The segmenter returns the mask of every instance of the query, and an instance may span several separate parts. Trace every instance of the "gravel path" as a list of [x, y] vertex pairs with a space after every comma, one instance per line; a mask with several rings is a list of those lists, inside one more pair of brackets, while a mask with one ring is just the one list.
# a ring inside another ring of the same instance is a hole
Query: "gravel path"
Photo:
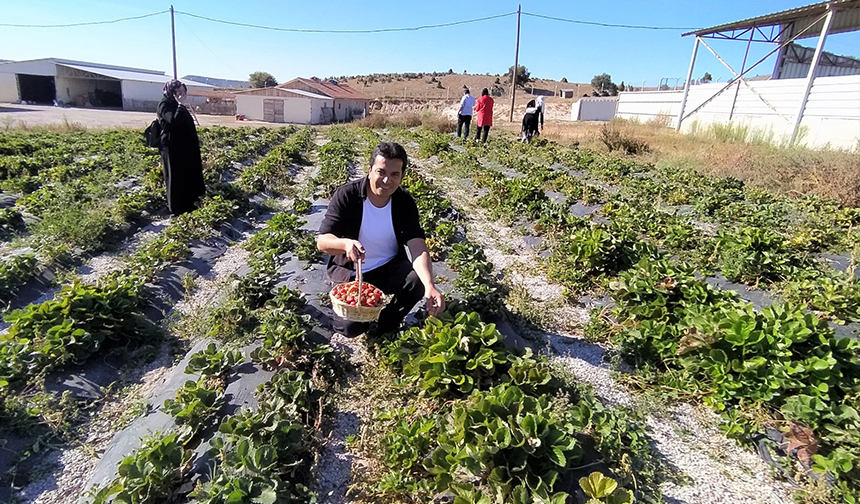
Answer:
[[[346, 446], [346, 437], [360, 434], [361, 412], [348, 392], [338, 400], [337, 411], [323, 422], [321, 429], [325, 436], [322, 443], [318, 465], [316, 488], [320, 504], [336, 504], [352, 502], [346, 496], [352, 480], [352, 472], [355, 465], [359, 465], [354, 454], [350, 453]], [[336, 351], [343, 352], [356, 367], [360, 366], [367, 362], [367, 354], [361, 337], [351, 339], [335, 333], [329, 342]], [[348, 376], [345, 389], [360, 379], [357, 372]]]
[[[716, 426], [720, 421], [712, 411], [702, 406], [677, 403], [661, 414], [649, 413], [646, 420], [649, 434], [654, 441], [657, 452], [672, 467], [689, 479], [689, 484], [665, 483], [662, 487], [665, 498], [670, 502], [694, 504], [788, 504], [792, 502], [790, 484], [771, 478], [771, 468], [751, 451], [746, 450], [724, 436]], [[518, 233], [510, 228], [486, 219], [482, 210], [474, 204], [474, 197], [460, 181], [431, 175], [438, 170], [428, 170], [420, 160], [415, 166], [445, 191], [451, 200], [468, 211], [471, 219], [468, 232], [470, 240], [482, 246], [487, 257], [499, 271], [505, 271], [509, 280], [526, 289], [533, 299], [554, 312], [551, 318], [554, 333], [537, 334], [546, 342], [543, 350], [552, 361], [573, 373], [577, 379], [592, 385], [598, 397], [607, 404], [635, 407], [635, 397], [613, 378], [609, 364], [604, 360], [604, 348], [583, 338], [580, 331], [566, 331], [557, 329], [581, 327], [589, 320], [588, 309], [565, 303], [551, 304], [562, 300], [562, 287], [550, 282], [533, 267], [540, 259]]]

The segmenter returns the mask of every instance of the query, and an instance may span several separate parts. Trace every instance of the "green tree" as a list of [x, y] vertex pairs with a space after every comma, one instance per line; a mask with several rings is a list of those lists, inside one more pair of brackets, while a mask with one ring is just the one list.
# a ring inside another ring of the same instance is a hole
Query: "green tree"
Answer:
[[568, 81], [566, 77], [562, 77], [562, 78], [560, 82], [564, 83], [568, 83]]
[[594, 89], [598, 91], [604, 90], [609, 91], [612, 86], [612, 80], [610, 75], [606, 73], [602, 73], [604, 74], [597, 75], [591, 80], [591, 84]]
[[706, 72], [701, 79], [702, 84], [703, 83], [707, 83], [712, 82], [713, 78], [711, 74], [708, 72]]
[[[521, 65], [518, 65], [516, 74], [515, 85], [523, 87], [530, 81], [530, 73], [526, 67]], [[512, 75], [514, 67], [512, 65], [508, 70], [508, 75]]]
[[252, 88], [273, 87], [278, 85], [278, 83], [274, 76], [267, 72], [260, 71], [256, 71], [249, 75], [249, 81]]
[[618, 91], [622, 91], [622, 92], [626, 90], [626, 89], [624, 81], [621, 81], [620, 85], [618, 85]]

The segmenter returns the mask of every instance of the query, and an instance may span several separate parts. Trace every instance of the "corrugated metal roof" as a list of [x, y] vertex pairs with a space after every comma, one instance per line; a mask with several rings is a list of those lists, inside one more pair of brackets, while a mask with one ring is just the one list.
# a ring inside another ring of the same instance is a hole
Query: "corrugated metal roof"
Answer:
[[[699, 30], [685, 33], [681, 36], [695, 35], [701, 36], [725, 31], [778, 25], [807, 20], [811, 23], [817, 17], [822, 15], [827, 11], [828, 5], [832, 4], [837, 10], [837, 17], [842, 18], [831, 28], [831, 33], [838, 33], [856, 30], [860, 29], [860, 0], [832, 0], [808, 5], [775, 13], [769, 14]], [[818, 36], [818, 31], [813, 29], [806, 32], [813, 36]], [[856, 19], [853, 23], [851, 19]], [[804, 28], [806, 24], [799, 28]]]
[[[143, 72], [139, 71], [123, 70], [115, 68], [84, 65], [82, 64], [74, 64], [65, 62], [61, 63], [58, 60], [59, 65], [104, 76], [121, 80], [126, 80], [159, 83], [165, 83], [173, 78], [165, 74], [148, 71]], [[189, 87], [194, 87], [213, 88], [213, 86], [196, 82], [189, 81], [185, 84]]]
[[326, 96], [306, 91], [297, 89], [288, 89], [280, 88], [280, 89], [296, 94], [311, 98], [318, 99], [326, 100], [330, 100], [333, 98]]

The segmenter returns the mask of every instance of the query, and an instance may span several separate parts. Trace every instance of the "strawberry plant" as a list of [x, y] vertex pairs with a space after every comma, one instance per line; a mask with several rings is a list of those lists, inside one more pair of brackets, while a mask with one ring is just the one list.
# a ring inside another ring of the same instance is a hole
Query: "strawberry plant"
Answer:
[[551, 379], [546, 363], [543, 359], [534, 359], [528, 351], [524, 357], [515, 356], [503, 343], [503, 337], [492, 324], [484, 324], [477, 313], [462, 312], [455, 315], [428, 319], [423, 328], [414, 327], [403, 333], [399, 339], [388, 346], [385, 351], [389, 362], [400, 367], [405, 378], [420, 387], [423, 391], [432, 396], [458, 396], [469, 393], [475, 389], [485, 389], [503, 381], [511, 381], [527, 390], [536, 392], [548, 390]]
[[634, 500], [632, 492], [619, 487], [615, 480], [596, 471], [591, 473], [588, 477], [584, 477], [579, 480], [579, 484], [583, 491], [590, 499], [586, 504], [632, 504]]
[[252, 251], [273, 251], [278, 254], [281, 254], [295, 249], [299, 238], [302, 233], [300, 229], [307, 222], [300, 219], [296, 214], [286, 213], [277, 213], [269, 220], [265, 229], [255, 234], [250, 238], [246, 247]]
[[790, 301], [805, 305], [823, 318], [830, 318], [838, 322], [855, 321], [860, 321], [860, 282], [841, 273], [835, 272], [820, 273], [814, 270], [800, 269], [790, 280], [786, 281], [782, 289], [782, 294]]
[[141, 303], [139, 291], [141, 286], [138, 280], [118, 277], [108, 277], [97, 285], [86, 285], [76, 281], [66, 287], [53, 299], [40, 304], [32, 304], [23, 309], [15, 310], [4, 319], [12, 325], [0, 339], [0, 389], [6, 383], [39, 375], [69, 362], [81, 362], [98, 351], [106, 340], [134, 340], [146, 335], [140, 326], [147, 327], [138, 311]]
[[0, 260], [0, 303], [5, 304], [12, 300], [19, 288], [38, 273], [36, 266], [37, 261], [33, 254], [22, 254], [18, 255], [14, 255], [4, 260]]
[[0, 210], [0, 239], [6, 239], [23, 227], [23, 222], [21, 214], [16, 210], [12, 208], [4, 208]]
[[106, 485], [92, 492], [92, 504], [105, 504], [110, 502], [134, 504], [160, 504], [174, 500], [176, 489], [192, 463], [192, 451], [184, 448], [176, 433], [164, 435], [157, 433], [152, 436], [143, 439], [140, 448], [133, 454], [124, 458], [118, 467], [118, 477]]
[[223, 391], [216, 388], [208, 388], [208, 381], [204, 378], [198, 381], [187, 380], [184, 385], [177, 390], [174, 399], [166, 399], [163, 405], [163, 411], [174, 417], [177, 425], [189, 427], [193, 430], [182, 436], [185, 441], [193, 437], [193, 433], [201, 429], [221, 406], [224, 401]]
[[590, 286], [597, 284], [631, 266], [642, 256], [652, 256], [656, 253], [653, 248], [640, 241], [632, 234], [620, 229], [610, 229], [600, 225], [567, 232], [563, 232], [553, 235], [552, 253], [548, 260], [550, 276], [559, 281], [572, 292], [580, 292]]
[[774, 232], [766, 229], [744, 227], [733, 233], [723, 231], [719, 232], [717, 244], [720, 254], [719, 262], [721, 269], [727, 278], [731, 280], [752, 283], [777, 281], [787, 276], [792, 272], [793, 268], [802, 264], [801, 258], [793, 256], [785, 246], [782, 238]]
[[499, 312], [503, 306], [503, 288], [496, 279], [493, 266], [487, 259], [483, 249], [468, 241], [452, 244], [447, 263], [459, 274], [454, 281], [455, 287], [459, 290], [467, 307], [479, 313], [487, 315]]
[[424, 463], [426, 470], [436, 475], [437, 484], [441, 486], [464, 481], [481, 481], [502, 495], [518, 483], [529, 483], [529, 476], [539, 476], [542, 480], [552, 482], [557, 474], [564, 473], [581, 459], [583, 449], [575, 439], [573, 426], [566, 423], [552, 411], [552, 403], [546, 396], [534, 397], [525, 394], [517, 387], [503, 384], [483, 392], [477, 392], [462, 403], [454, 406], [451, 412], [440, 420], [436, 446]]
[[191, 356], [185, 370], [185, 374], [199, 374], [205, 377], [214, 376], [223, 376], [232, 368], [244, 360], [241, 352], [237, 351], [219, 351], [214, 343], [210, 343], [207, 348], [196, 353]]

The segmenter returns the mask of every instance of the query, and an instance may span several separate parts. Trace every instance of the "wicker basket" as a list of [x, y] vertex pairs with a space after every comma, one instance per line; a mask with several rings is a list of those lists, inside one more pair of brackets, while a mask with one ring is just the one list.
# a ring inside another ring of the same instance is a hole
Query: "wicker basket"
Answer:
[[[338, 316], [346, 320], [354, 322], [372, 322], [377, 320], [381, 312], [390, 301], [392, 296], [387, 295], [383, 296], [379, 305], [374, 307], [361, 306], [359, 301], [359, 304], [355, 306], [348, 304], [336, 298], [334, 294], [334, 287], [329, 294], [333, 310]], [[357, 261], [357, 273], [356, 277], [358, 282], [359, 300], [361, 295], [362, 287], [361, 261]]]

